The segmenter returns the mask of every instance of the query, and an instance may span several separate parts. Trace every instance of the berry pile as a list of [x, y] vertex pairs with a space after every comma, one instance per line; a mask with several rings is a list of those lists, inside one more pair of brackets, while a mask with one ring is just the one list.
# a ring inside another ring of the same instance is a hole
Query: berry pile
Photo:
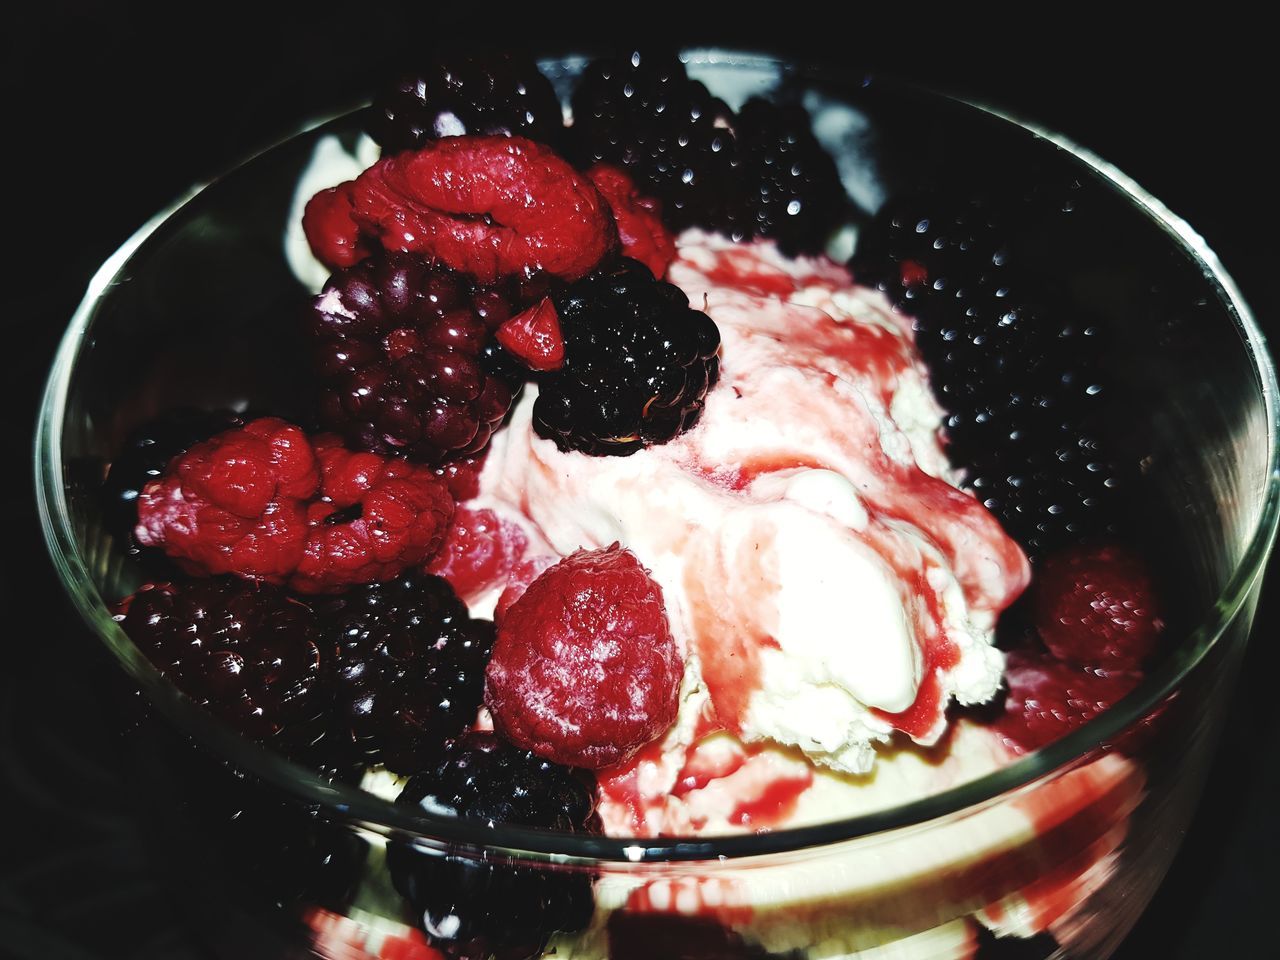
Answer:
[[1008, 213], [990, 201], [959, 201], [927, 193], [890, 202], [860, 235], [858, 251], [850, 266], [860, 283], [876, 285], [913, 320], [917, 343], [929, 367], [931, 384], [947, 414], [946, 426], [950, 456], [965, 472], [967, 483], [1034, 559], [1062, 546], [1117, 533], [1127, 478], [1109, 451], [1103, 427], [1109, 384], [1102, 358], [1106, 350], [1102, 329], [1070, 311], [1070, 298], [1020, 265], [1013, 223], [1028, 212]]
[[[433, 856], [396, 844], [387, 851], [394, 884], [411, 905], [431, 943], [452, 958], [483, 960], [493, 956], [516, 959], [540, 957], [552, 933], [580, 931], [590, 920], [594, 907], [590, 875], [492, 863], [463, 856]], [[502, 823], [580, 833], [599, 833], [594, 784], [588, 777], [509, 746], [491, 734], [473, 732], [447, 745], [435, 760], [410, 779], [397, 802], [438, 815], [443, 812], [491, 826]]]
[[539, 378], [539, 393], [532, 415], [537, 434], [553, 440], [561, 450], [576, 450], [595, 455], [627, 456], [649, 445], [666, 442], [694, 425], [702, 412], [705, 395], [719, 377], [719, 331], [707, 314], [692, 309], [685, 294], [677, 287], [655, 279], [643, 265], [623, 259], [572, 285], [556, 298], [556, 310], [565, 341], [564, 368]]

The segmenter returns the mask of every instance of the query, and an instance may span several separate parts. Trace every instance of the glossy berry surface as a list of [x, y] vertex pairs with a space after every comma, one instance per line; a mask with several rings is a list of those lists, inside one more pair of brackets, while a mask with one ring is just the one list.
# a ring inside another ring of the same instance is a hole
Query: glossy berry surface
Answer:
[[176, 584], [153, 584], [145, 586], [121, 603], [116, 617], [127, 634], [154, 665], [182, 691], [253, 739], [272, 742], [293, 740], [289, 734], [314, 727], [328, 707], [326, 680], [331, 664], [325, 658], [313, 611], [276, 587], [230, 578], [215, 578]]
[[647, 268], [635, 261], [621, 260], [569, 287], [555, 299], [566, 351], [564, 367], [539, 379], [539, 395], [533, 409], [533, 426], [539, 435], [553, 440], [561, 450], [576, 450], [595, 455], [628, 455], [648, 445], [664, 443], [693, 426], [701, 415], [707, 390], [715, 384], [719, 373], [719, 332], [710, 316], [690, 308], [687, 296], [677, 287], [655, 279]]
[[515, 744], [558, 763], [596, 769], [620, 762], [663, 734], [675, 720], [684, 665], [670, 630], [661, 589], [631, 553], [616, 544], [603, 550], [579, 550], [542, 573], [504, 614], [485, 678], [485, 701], [498, 732]]
[[[514, 960], [541, 956], [551, 933], [581, 930], [591, 919], [593, 904], [590, 876], [580, 873], [489, 863], [464, 857], [432, 857], [403, 846], [391, 846], [387, 857], [396, 888], [405, 896], [432, 945], [450, 957], [477, 960], [498, 957]], [[599, 833], [594, 784], [587, 777], [516, 749], [487, 733], [470, 733], [452, 743], [411, 778], [397, 802], [437, 815], [452, 815], [493, 827], [508, 824], [581, 833]]]
[[756, 97], [746, 102], [733, 121], [740, 167], [743, 212], [737, 219], [748, 235], [776, 240], [781, 251], [788, 255], [821, 253], [830, 235], [847, 217], [849, 203], [834, 162], [814, 136], [810, 116], [800, 104], [776, 104]]
[[112, 461], [102, 488], [104, 504], [104, 523], [120, 543], [132, 543], [134, 528], [138, 522], [137, 499], [143, 488], [160, 477], [171, 460], [192, 446], [228, 429], [243, 426], [246, 421], [242, 415], [230, 410], [204, 411], [192, 407], [169, 412], [135, 429], [124, 442], [119, 453]]
[[370, 763], [381, 763], [395, 772], [408, 773], [417, 770], [423, 760], [474, 721], [482, 696], [484, 670], [493, 641], [492, 623], [469, 618], [466, 607], [442, 578], [411, 571], [384, 582], [357, 587], [340, 596], [323, 600], [316, 606], [326, 641], [336, 649], [335, 671], [336, 711], [359, 751]]
[[[1128, 478], [1110, 447], [1106, 427], [1111, 382], [1102, 359], [1106, 350], [1104, 328], [1073, 308], [1069, 295], [1021, 264], [1019, 238], [1033, 214], [1025, 207], [925, 194], [892, 201], [863, 232], [851, 267], [858, 282], [878, 286], [898, 308], [912, 316], [917, 342], [930, 371], [930, 381], [947, 415], [948, 455], [966, 474], [966, 483], [1034, 558], [1063, 546], [1116, 532]], [[1044, 209], [1041, 219], [1064, 215]]]
[[563, 132], [562, 111], [552, 86], [529, 57], [508, 53], [470, 56], [460, 55], [439, 57], [386, 83], [375, 95], [368, 126], [370, 134], [388, 154], [419, 147], [436, 138], [464, 135], [516, 135], [555, 145]]
[[1146, 563], [1134, 552], [1116, 544], [1079, 546], [1052, 555], [1041, 564], [1033, 585], [1033, 605], [1035, 625], [1044, 644], [1057, 659], [1086, 666], [1125, 670], [1139, 670], [1157, 649], [1163, 624], [1156, 587]]
[[626, 172], [618, 167], [599, 162], [587, 170], [587, 175], [608, 203], [617, 225], [621, 256], [642, 262], [658, 279], [663, 277], [676, 256], [675, 238], [663, 224], [661, 203], [641, 191]]
[[570, 130], [575, 161], [584, 168], [602, 162], [623, 168], [644, 192], [660, 199], [667, 224], [677, 230], [695, 226], [728, 230], [729, 212], [735, 197], [737, 160], [729, 107], [710, 95], [702, 83], [690, 80], [683, 65], [674, 53], [656, 50], [630, 50], [591, 62], [583, 72], [571, 100], [574, 121]]
[[480, 453], [510, 407], [512, 396], [507, 382], [483, 369], [479, 356], [491, 331], [514, 313], [504, 294], [478, 287], [461, 276], [406, 255], [389, 255], [370, 259], [333, 276], [311, 310], [308, 325], [322, 387], [321, 414], [326, 425], [338, 431], [357, 448], [385, 454], [401, 453], [417, 461], [433, 463]]
[[1007, 655], [1005, 678], [1008, 690], [998, 728], [1006, 743], [1017, 753], [1030, 752], [1063, 737], [1106, 711], [1135, 688], [1141, 680], [1140, 673], [1109, 668], [1087, 667], [1055, 660], [1033, 652], [1015, 651]]

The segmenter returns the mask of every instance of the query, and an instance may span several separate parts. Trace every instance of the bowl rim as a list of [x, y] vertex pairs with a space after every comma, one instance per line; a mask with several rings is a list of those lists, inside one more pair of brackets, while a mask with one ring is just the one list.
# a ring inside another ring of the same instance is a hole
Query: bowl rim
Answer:
[[[183, 731], [243, 771], [336, 817], [378, 834], [400, 837], [425, 847], [473, 850], [563, 864], [623, 866], [656, 862], [727, 860], [806, 851], [973, 813], [1088, 761], [1177, 687], [1207, 655], [1248, 600], [1274, 544], [1280, 515], [1280, 414], [1276, 372], [1261, 331], [1235, 283], [1208, 245], [1188, 224], [1112, 164], [1064, 136], [1002, 110], [915, 84], [879, 76], [862, 80], [909, 94], [949, 101], [1002, 120], [1067, 152], [1150, 218], [1201, 269], [1242, 337], [1242, 346], [1250, 356], [1266, 413], [1268, 452], [1266, 480], [1256, 522], [1240, 560], [1204, 619], [1190, 630], [1177, 652], [1153, 671], [1132, 694], [1069, 735], [988, 774], [937, 794], [855, 817], [758, 834], [701, 837], [609, 838], [508, 826], [494, 828], [403, 807], [352, 786], [331, 782], [239, 735], [178, 691], [136, 650], [111, 615], [77, 547], [66, 498], [66, 477], [61, 452], [65, 408], [73, 373], [99, 305], [135, 253], [222, 177], [196, 186], [145, 223], [98, 268], [58, 347], [42, 399], [34, 443], [37, 504], [46, 544], [62, 584], [82, 618], [166, 715]], [[787, 67], [781, 58], [735, 50], [690, 48], [680, 54], [688, 62], [750, 69]], [[303, 127], [267, 150], [259, 150], [226, 172], [227, 177], [273, 149], [352, 118], [350, 110]], [[834, 65], [812, 66], [820, 75], [853, 77]], [[564, 65], [581, 59], [568, 55], [544, 61]]]

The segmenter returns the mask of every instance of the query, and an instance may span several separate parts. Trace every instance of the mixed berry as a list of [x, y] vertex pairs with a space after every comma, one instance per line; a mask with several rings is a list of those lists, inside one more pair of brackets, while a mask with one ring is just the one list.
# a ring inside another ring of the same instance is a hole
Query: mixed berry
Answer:
[[[399, 803], [485, 823], [598, 833], [592, 770], [615, 765], [661, 737], [675, 720], [684, 668], [657, 581], [623, 546], [577, 551], [559, 562], [529, 554], [526, 533], [474, 499], [487, 448], [526, 383], [536, 384], [532, 429], [563, 452], [625, 457], [692, 431], [719, 379], [720, 330], [665, 274], [677, 254], [675, 231], [693, 226], [738, 240], [769, 239], [785, 254], [818, 254], [847, 218], [849, 200], [801, 105], [751, 99], [736, 113], [690, 77], [674, 55], [635, 52], [590, 63], [572, 97], [574, 123], [566, 128], [552, 88], [531, 62], [513, 56], [435, 60], [382, 91], [368, 117], [384, 157], [355, 179], [314, 196], [303, 223], [314, 253], [334, 274], [301, 314], [300, 347], [312, 357], [320, 434], [277, 418], [178, 412], [136, 433], [112, 467], [104, 487], [109, 528], [132, 549], [164, 553], [173, 574], [120, 602], [117, 618], [142, 652], [181, 690], [252, 738], [323, 769], [379, 766], [408, 778]], [[1086, 722], [1133, 690], [1157, 648], [1163, 624], [1151, 572], [1115, 540], [1125, 479], [1099, 425], [1107, 395], [1099, 327], [1064, 311], [1065, 298], [1019, 263], [1016, 225], [993, 203], [931, 195], [893, 200], [864, 231], [851, 269], [909, 315], [943, 407], [949, 452], [974, 490], [1038, 564], [1026, 638], [1010, 655], [1000, 731], [1014, 752], [1033, 751]], [[433, 946], [449, 957], [537, 957], [553, 932], [579, 930], [592, 916], [591, 877], [439, 856], [396, 843], [388, 849], [392, 876]], [[501, 589], [493, 621], [470, 616], [468, 602]]]

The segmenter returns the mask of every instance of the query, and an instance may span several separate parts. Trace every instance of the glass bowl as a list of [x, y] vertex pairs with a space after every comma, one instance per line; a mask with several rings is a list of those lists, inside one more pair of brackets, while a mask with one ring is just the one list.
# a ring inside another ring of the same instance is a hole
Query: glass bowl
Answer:
[[[850, 197], [866, 212], [899, 191], [989, 184], [1030, 170], [1074, 178], [1088, 199], [1068, 236], [1047, 243], [1042, 256], [1076, 301], [1113, 327], [1125, 362], [1123, 450], [1143, 467], [1137, 521], [1177, 590], [1169, 653], [1128, 698], [1072, 734], [995, 772], [937, 794], [850, 819], [745, 836], [615, 839], [474, 824], [399, 807], [341, 781], [331, 782], [238, 736], [164, 680], [113, 621], [108, 606], [140, 585], [142, 573], [103, 529], [97, 491], [106, 466], [132, 428], [164, 410], [184, 405], [258, 407], [287, 415], [299, 397], [287, 363], [263, 343], [265, 321], [302, 295], [282, 243], [296, 185], [322, 137], [355, 143], [360, 116], [349, 114], [292, 137], [160, 214], [103, 265], [68, 330], [49, 379], [35, 447], [39, 502], [48, 545], [69, 597], [154, 710], [138, 723], [155, 858], [162, 863], [199, 863], [204, 892], [181, 898], [215, 954], [250, 955], [435, 956], [387, 879], [387, 850], [423, 863], [473, 864], [478, 889], [459, 891], [460, 902], [485, 897], [482, 864], [545, 890], [593, 888], [596, 911], [582, 930], [555, 935], [546, 948], [557, 957], [963, 957], [1003, 955], [1102, 958], [1111, 955], [1157, 888], [1194, 808], [1248, 632], [1277, 520], [1276, 382], [1259, 332], [1228, 275], [1194, 232], [1122, 174], [1064, 139], [986, 109], [900, 84], [717, 50], [688, 53], [689, 70], [732, 103], [781, 83], [828, 109], [821, 135], [835, 153]], [[586, 61], [569, 58], [542, 64], [559, 87]]]

